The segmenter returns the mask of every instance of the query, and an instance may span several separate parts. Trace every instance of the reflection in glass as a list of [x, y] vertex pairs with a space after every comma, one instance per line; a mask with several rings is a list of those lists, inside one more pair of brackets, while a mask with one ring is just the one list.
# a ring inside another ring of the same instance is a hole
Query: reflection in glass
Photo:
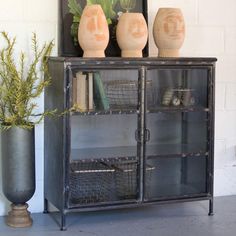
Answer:
[[[150, 199], [173, 198], [177, 198], [181, 196], [187, 195], [191, 196], [196, 194], [203, 195], [207, 193], [206, 177], [207, 175], [207, 160], [206, 156], [201, 156], [195, 157], [188, 156], [184, 157], [168, 157], [164, 158], [162, 157], [149, 159], [146, 164], [153, 167], [152, 173], [151, 177], [145, 179], [145, 199], [149, 200]], [[146, 169], [146, 176], [150, 175]]]

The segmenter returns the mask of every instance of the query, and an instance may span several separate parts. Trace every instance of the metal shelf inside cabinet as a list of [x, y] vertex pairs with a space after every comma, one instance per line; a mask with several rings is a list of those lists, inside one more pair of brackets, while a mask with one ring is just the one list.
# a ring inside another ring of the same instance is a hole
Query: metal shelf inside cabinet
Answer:
[[109, 159], [115, 158], [119, 158], [123, 157], [127, 158], [132, 157], [136, 157], [137, 155], [137, 146], [123, 146], [119, 147], [103, 147], [91, 148], [75, 149], [71, 149], [71, 161], [82, 160], [88, 160], [93, 161], [97, 160], [102, 161], [102, 160], [109, 161]]
[[172, 158], [179, 157], [197, 157], [208, 156], [209, 154], [207, 150], [206, 143], [194, 143], [192, 144], [165, 144], [147, 145], [146, 150], [146, 154], [148, 159], [163, 157], [174, 157]]
[[109, 166], [115, 163], [120, 163], [124, 164], [129, 163], [138, 163], [138, 159], [137, 156], [125, 156], [123, 157], [107, 157], [101, 158], [83, 159], [77, 159], [71, 160], [70, 165], [75, 165], [83, 163], [85, 164], [92, 163], [101, 163], [102, 165]]
[[128, 114], [126, 115], [133, 114], [139, 114], [139, 110], [135, 109], [112, 109], [108, 110], [102, 110], [98, 111], [100, 110], [93, 111], [77, 112], [72, 112], [71, 114], [75, 116], [87, 116], [104, 115], [117, 115]]
[[205, 113], [210, 112], [210, 109], [202, 106], [187, 106], [189, 107], [183, 106], [174, 107], [172, 106], [158, 106], [160, 107], [156, 107], [152, 108], [153, 107], [147, 108], [147, 113], [151, 113], [166, 112], [207, 112]]

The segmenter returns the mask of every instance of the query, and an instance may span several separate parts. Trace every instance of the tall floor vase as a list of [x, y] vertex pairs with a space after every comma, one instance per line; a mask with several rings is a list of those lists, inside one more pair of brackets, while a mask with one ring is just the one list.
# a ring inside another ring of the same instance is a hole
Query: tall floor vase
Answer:
[[35, 191], [35, 148], [34, 133], [34, 129], [30, 130], [25, 129], [18, 127], [14, 127], [7, 130], [3, 130], [1, 134], [2, 168], [3, 193], [10, 202], [12, 202], [11, 206], [11, 210], [6, 218], [6, 224], [13, 227], [28, 227], [32, 225], [32, 220], [30, 216], [30, 212], [27, 210], [28, 206], [27, 202], [33, 195]]

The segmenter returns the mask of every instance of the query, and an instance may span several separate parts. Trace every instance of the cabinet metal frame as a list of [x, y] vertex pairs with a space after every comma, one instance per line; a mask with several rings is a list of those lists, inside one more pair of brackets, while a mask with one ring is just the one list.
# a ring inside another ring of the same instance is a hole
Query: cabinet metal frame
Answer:
[[[68, 203], [69, 193], [70, 135], [70, 113], [65, 114], [56, 121], [52, 121], [48, 118], [45, 119], [45, 180], [44, 196], [45, 200], [44, 209], [44, 213], [48, 212], [48, 202], [54, 205], [61, 213], [61, 221], [60, 226], [62, 231], [66, 229], [66, 214], [72, 212], [92, 211], [110, 209], [115, 209], [127, 207], [136, 207], [154, 204], [159, 204], [173, 202], [205, 200], [209, 200], [209, 215], [213, 215], [213, 190], [214, 172], [213, 168], [214, 164], [214, 114], [215, 98], [214, 100], [215, 91], [214, 81], [215, 75], [215, 58], [169, 58], [165, 59], [155, 58], [126, 59], [122, 58], [113, 58], [95, 59], [77, 58], [53, 57], [49, 59], [49, 69], [52, 75], [52, 83], [45, 92], [45, 109], [51, 109], [60, 104], [59, 111], [70, 108], [70, 99], [71, 71], [75, 69], [80, 70], [94, 70], [135, 69], [139, 71], [139, 103], [138, 126], [139, 140], [137, 143], [138, 156], [140, 159], [139, 173], [140, 171], [139, 182], [140, 195], [137, 201], [126, 201], [102, 203], [84, 207], [69, 207]], [[167, 70], [172, 69], [184, 70], [199, 69], [207, 69], [208, 73], [208, 98], [209, 110], [207, 113], [209, 117], [209, 121], [208, 134], [210, 139], [208, 144], [209, 154], [207, 158], [208, 162], [207, 179], [207, 193], [178, 196], [174, 196], [170, 198], [159, 198], [148, 201], [144, 199], [145, 166], [146, 152], [147, 132], [146, 115], [146, 87], [147, 71], [151, 69], [163, 69]], [[57, 147], [59, 141], [63, 146], [58, 146], [58, 151], [53, 150], [47, 142], [52, 142], [52, 147]], [[63, 101], [56, 101], [54, 97], [60, 95], [61, 100], [63, 96]], [[53, 140], [53, 134], [61, 135], [58, 139]], [[53, 170], [54, 178], [50, 171], [51, 165], [55, 165]], [[54, 131], [57, 126], [62, 126], [61, 131]], [[55, 179], [59, 180], [59, 187], [56, 187]], [[55, 154], [62, 153], [56, 157]]]

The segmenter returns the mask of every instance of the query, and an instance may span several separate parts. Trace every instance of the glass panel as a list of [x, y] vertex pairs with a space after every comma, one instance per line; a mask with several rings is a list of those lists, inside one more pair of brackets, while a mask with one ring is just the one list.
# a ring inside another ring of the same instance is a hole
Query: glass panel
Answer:
[[106, 70], [94, 71], [84, 70], [83, 72], [74, 70], [73, 73], [73, 88], [71, 88], [72, 102], [72, 106], [79, 108], [76, 112], [72, 113], [71, 120], [71, 144], [70, 161], [71, 165], [70, 174], [70, 206], [77, 205], [105, 204], [112, 201], [135, 201], [138, 194], [138, 167], [139, 161], [137, 155], [137, 143], [135, 139], [135, 133], [137, 129], [138, 107], [138, 70]]
[[147, 143], [146, 153], [148, 157], [151, 156], [167, 156], [171, 155], [190, 156], [207, 155], [208, 136], [207, 133], [207, 117], [208, 119], [207, 113], [203, 112], [178, 112], [172, 113], [164, 112], [160, 113], [151, 113], [147, 115], [147, 126], [150, 131], [150, 139]]
[[136, 141], [134, 138], [135, 131], [137, 128], [137, 115], [132, 114], [130, 115], [120, 115], [80, 116], [71, 116], [71, 160], [78, 160], [106, 158], [124, 157], [131, 156], [136, 156]]
[[78, 111], [86, 112], [90, 112], [95, 111], [100, 113], [106, 111], [106, 113], [114, 111], [125, 112], [131, 112], [136, 113], [138, 106], [138, 70], [115, 70], [85, 71], [76, 71], [76, 70], [72, 72], [73, 76], [72, 85], [73, 86], [72, 93], [72, 105], [78, 104]]
[[202, 194], [206, 194], [206, 175], [208, 151], [208, 116], [209, 111], [208, 102], [208, 73], [207, 69], [198, 69], [185, 70], [181, 69], [155, 70], [148, 70], [148, 78], [151, 82], [154, 90], [153, 103], [149, 101], [147, 92], [147, 107], [148, 111], [147, 118], [147, 132], [145, 182], [145, 198], [147, 199], [183, 197], [185, 195]]
[[[202, 194], [206, 194], [207, 190], [206, 176], [207, 162], [207, 158], [203, 156], [199, 157], [186, 157], [178, 158], [180, 157], [172, 158], [160, 158], [150, 159], [147, 161], [145, 189], [145, 199], [148, 200], [162, 198], [169, 198], [182, 197], [187, 195]], [[149, 167], [152, 166], [152, 168]]]
[[148, 99], [149, 95], [147, 90], [147, 102], [148, 110], [163, 109], [161, 110], [172, 109], [172, 110], [179, 109], [201, 109], [199, 110], [208, 108], [208, 104], [207, 85], [208, 82], [207, 77], [208, 73], [207, 69], [190, 69], [192, 70], [172, 69], [165, 70], [157, 69], [159, 70], [154, 69], [152, 70], [148, 70], [147, 77], [150, 83], [152, 83], [153, 90], [155, 91], [154, 101], [150, 103]]

